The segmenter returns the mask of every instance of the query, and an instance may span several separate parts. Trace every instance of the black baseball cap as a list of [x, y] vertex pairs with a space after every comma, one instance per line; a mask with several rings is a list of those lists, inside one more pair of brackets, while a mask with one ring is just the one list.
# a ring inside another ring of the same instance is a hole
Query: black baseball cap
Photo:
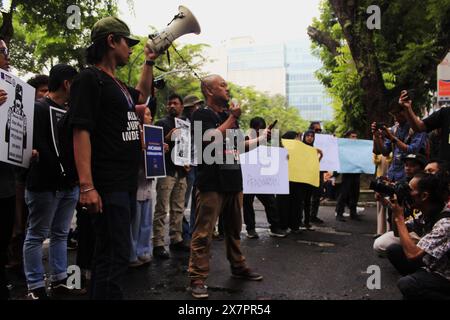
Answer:
[[420, 154], [408, 154], [402, 158], [403, 162], [405, 162], [409, 160], [414, 161], [420, 165], [423, 169], [428, 163], [428, 162], [424, 155]]
[[91, 41], [94, 42], [105, 37], [110, 34], [118, 35], [124, 37], [127, 41], [130, 47], [137, 45], [141, 41], [131, 37], [130, 30], [126, 23], [116, 17], [106, 17], [96, 22], [93, 27], [91, 33]]

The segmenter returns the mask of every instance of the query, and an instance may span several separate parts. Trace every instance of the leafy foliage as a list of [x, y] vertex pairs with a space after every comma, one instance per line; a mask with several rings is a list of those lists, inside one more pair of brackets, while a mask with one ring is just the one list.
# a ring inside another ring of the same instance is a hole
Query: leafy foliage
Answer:
[[[312, 22], [312, 26], [340, 45], [337, 54], [323, 43], [313, 38], [313, 52], [323, 61], [323, 68], [317, 72], [318, 79], [328, 88], [334, 101], [335, 115], [335, 125], [327, 124], [332, 128], [336, 128], [339, 134], [352, 127], [365, 135], [370, 122], [374, 120], [382, 120], [386, 122], [392, 120], [386, 111], [389, 102], [397, 99], [400, 91], [406, 89], [415, 89], [416, 93], [415, 107], [420, 109], [433, 103], [432, 93], [436, 91], [436, 69], [450, 48], [450, 1], [426, 0], [380, 0], [376, 1], [368, 0], [353, 1], [325, 0], [321, 2], [320, 17]], [[379, 5], [382, 11], [381, 30], [370, 31], [364, 26], [368, 16], [364, 10], [370, 5]], [[368, 104], [372, 91], [382, 93], [383, 98], [373, 105]], [[367, 82], [366, 76], [378, 73], [382, 74], [379, 83]], [[373, 46], [373, 50], [364, 50], [363, 45]], [[348, 11], [353, 13], [347, 17]], [[352, 12], [352, 5], [356, 7]]]

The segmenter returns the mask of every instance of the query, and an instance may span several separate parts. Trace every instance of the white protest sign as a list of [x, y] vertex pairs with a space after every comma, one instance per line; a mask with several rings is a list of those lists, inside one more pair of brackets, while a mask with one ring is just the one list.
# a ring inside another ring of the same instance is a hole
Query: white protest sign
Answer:
[[320, 171], [340, 171], [340, 163], [338, 145], [338, 139], [331, 135], [316, 134], [315, 137], [314, 147], [320, 149], [323, 153], [323, 157], [320, 163]]
[[243, 179], [243, 188], [244, 194], [289, 194], [288, 160], [288, 151], [282, 148], [274, 147], [261, 146], [247, 153], [240, 155], [241, 168]]
[[175, 126], [179, 131], [176, 136], [175, 140], [174, 153], [174, 157], [173, 161], [175, 165], [180, 166], [187, 166], [191, 165], [191, 125], [189, 121], [185, 121], [175, 117]]
[[30, 163], [32, 152], [34, 111], [35, 89], [23, 81], [6, 71], [0, 69], [0, 89], [6, 91], [8, 96], [6, 102], [0, 106], [0, 161], [22, 167], [28, 168]]

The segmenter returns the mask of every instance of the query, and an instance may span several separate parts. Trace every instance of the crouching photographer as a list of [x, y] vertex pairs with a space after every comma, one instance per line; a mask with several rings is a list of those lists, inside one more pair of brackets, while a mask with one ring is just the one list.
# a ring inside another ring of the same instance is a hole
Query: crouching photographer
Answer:
[[[372, 182], [370, 188], [376, 192], [376, 198], [384, 207], [388, 207], [387, 200], [383, 197], [389, 197], [396, 194], [399, 201], [405, 209], [405, 217], [412, 221], [407, 224], [411, 236], [417, 243], [423, 235], [421, 229], [421, 212], [415, 209], [411, 209], [410, 202], [411, 204], [409, 183], [416, 174], [423, 172], [427, 164], [425, 157], [421, 155], [409, 154], [403, 158], [405, 178], [398, 182], [393, 182], [384, 178], [378, 178], [376, 181]], [[392, 212], [389, 208], [388, 213], [388, 222], [391, 230], [380, 236], [374, 241], [373, 249], [380, 255], [383, 256], [387, 253], [387, 248], [392, 244], [400, 244], [400, 240], [395, 225], [392, 221]]]
[[393, 195], [388, 202], [392, 210], [395, 224], [400, 238], [400, 245], [396, 244], [391, 245], [387, 250], [389, 260], [403, 276], [398, 282], [398, 286], [405, 299], [450, 299], [450, 212], [444, 210], [448, 195], [448, 180], [437, 175], [425, 174], [418, 174], [409, 183], [410, 190], [409, 195], [411, 208], [422, 212], [424, 235], [417, 244], [410, 235], [405, 217], [405, 209], [398, 199], [397, 195]]

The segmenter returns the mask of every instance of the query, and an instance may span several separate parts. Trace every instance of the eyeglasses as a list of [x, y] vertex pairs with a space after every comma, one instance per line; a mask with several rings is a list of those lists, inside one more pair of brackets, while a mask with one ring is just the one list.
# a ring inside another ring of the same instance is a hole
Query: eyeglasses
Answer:
[[4, 55], [6, 57], [10, 56], [9, 55], [9, 52], [8, 48], [4, 47], [5, 48], [0, 48], [0, 53]]

